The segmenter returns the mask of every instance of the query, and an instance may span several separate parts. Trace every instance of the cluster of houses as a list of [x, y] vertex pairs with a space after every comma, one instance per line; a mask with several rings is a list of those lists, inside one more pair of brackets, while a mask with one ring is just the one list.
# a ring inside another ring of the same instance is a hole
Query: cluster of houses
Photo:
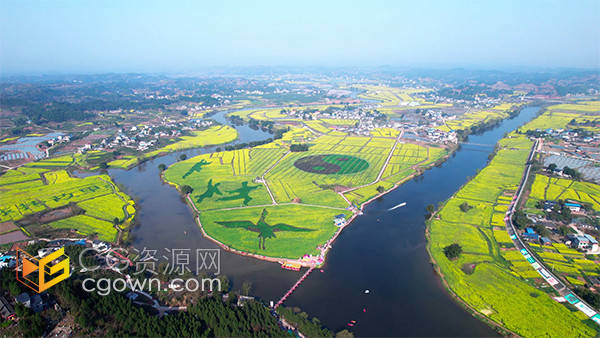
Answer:
[[423, 130], [425, 138], [429, 141], [434, 143], [449, 144], [455, 144], [458, 140], [456, 132], [453, 130], [447, 131], [449, 132], [430, 127], [428, 127]]
[[596, 252], [599, 250], [598, 241], [592, 236], [588, 234], [581, 235], [569, 234], [565, 243], [565, 244], [569, 245], [573, 248], [580, 250], [587, 251]]
[[284, 111], [289, 117], [302, 120], [316, 120], [325, 119], [348, 120], [353, 120], [357, 122], [350, 125], [335, 125], [330, 128], [352, 134], [370, 136], [370, 132], [376, 128], [394, 128], [399, 126], [399, 123], [387, 120], [384, 114], [365, 108], [342, 108], [337, 110], [329, 110], [308, 112], [300, 109], [297, 110], [293, 109]]
[[67, 143], [71, 141], [71, 136], [69, 135], [59, 135], [55, 137], [48, 140], [47, 139], [47, 144], [48, 142], [49, 146], [53, 146], [57, 144]]
[[[599, 253], [600, 248], [596, 239], [592, 236], [588, 234], [568, 234], [563, 240], [564, 244], [578, 250], [588, 253]], [[542, 245], [552, 245], [552, 240], [545, 236], [541, 236], [535, 232], [534, 228], [528, 227], [522, 234], [522, 238], [528, 241], [533, 242], [538, 242]]]
[[560, 140], [560, 144], [548, 143], [542, 151], [547, 154], [582, 158], [583, 159], [600, 160], [600, 134], [582, 131], [581, 129], [550, 129], [542, 130], [539, 129], [533, 132], [537, 137], [547, 137]]
[[399, 123], [390, 122], [386, 122], [379, 120], [375, 120], [371, 118], [367, 118], [358, 120], [356, 124], [351, 126], [333, 126], [330, 128], [340, 131], [357, 135], [371, 136], [371, 131], [377, 128], [391, 128], [395, 129], [398, 128]]
[[[562, 242], [566, 245], [584, 252], [593, 254], [600, 253], [600, 248], [596, 239], [591, 235], [583, 233], [582, 230], [589, 229], [594, 230], [596, 227], [581, 222], [582, 219], [585, 219], [585, 210], [582, 204], [572, 201], [568, 201], [564, 203], [564, 207], [568, 208], [577, 217], [573, 219], [573, 224], [569, 224], [570, 228], [576, 230], [577, 234], [569, 234], [563, 237], [558, 234], [558, 230], [557, 223], [549, 220], [542, 216], [530, 215], [527, 217], [535, 223], [543, 224], [546, 227], [553, 230], [554, 234], [547, 237], [541, 236], [531, 227], [526, 228], [522, 234], [522, 238], [528, 241], [534, 242], [538, 242], [543, 245], [551, 245], [553, 241], [550, 237], [554, 238], [554, 242]], [[540, 206], [545, 212], [552, 212], [559, 202], [547, 200]]]
[[97, 145], [85, 144], [77, 150], [82, 153], [91, 150], [99, 150], [108, 151], [124, 147], [132, 148], [138, 151], [145, 151], [157, 145], [160, 138], [173, 138], [181, 136], [183, 131], [190, 130], [203, 129], [212, 126], [214, 121], [210, 120], [192, 119], [188, 121], [176, 122], [164, 120], [159, 124], [155, 125], [134, 126], [118, 129], [113, 137], [104, 138]]

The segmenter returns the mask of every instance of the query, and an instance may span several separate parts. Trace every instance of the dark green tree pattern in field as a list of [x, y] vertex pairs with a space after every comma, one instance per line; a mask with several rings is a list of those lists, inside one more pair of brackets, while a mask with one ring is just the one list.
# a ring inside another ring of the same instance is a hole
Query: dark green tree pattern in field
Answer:
[[232, 190], [227, 192], [234, 195], [220, 198], [219, 200], [227, 201], [228, 200], [232, 200], [243, 199], [243, 203], [244, 205], [248, 205], [249, 201], [253, 199], [249, 195], [249, 193], [254, 190], [258, 188], [258, 186], [248, 186], [248, 182], [246, 180], [239, 189]]
[[201, 160], [201, 161], [194, 164], [182, 177], [184, 179], [190, 175], [195, 172], [200, 172], [200, 171], [204, 165], [205, 166], [211, 163], [212, 162], [209, 162], [204, 159]]
[[215, 222], [218, 224], [222, 225], [227, 228], [242, 228], [254, 232], [258, 232], [259, 245], [259, 249], [265, 249], [265, 243], [267, 238], [275, 238], [275, 232], [278, 231], [301, 232], [314, 231], [311, 229], [301, 228], [282, 223], [280, 223], [270, 226], [265, 220], [266, 216], [268, 213], [266, 209], [263, 209], [259, 220], [255, 223], [247, 220], [235, 221], [227, 221]]
[[369, 167], [369, 163], [363, 159], [351, 155], [331, 154], [324, 154], [322, 155], [313, 155], [302, 157], [294, 162], [294, 166], [299, 169], [307, 172], [321, 174], [340, 174], [338, 175], [357, 173], [365, 170]]
[[213, 196], [215, 193], [219, 195], [222, 195], [221, 191], [217, 188], [220, 184], [221, 183], [216, 183], [213, 187], [212, 180], [211, 178], [207, 184], [207, 188], [205, 192], [200, 195], [196, 196], [196, 201], [197, 203], [201, 203], [205, 198], [209, 198]]

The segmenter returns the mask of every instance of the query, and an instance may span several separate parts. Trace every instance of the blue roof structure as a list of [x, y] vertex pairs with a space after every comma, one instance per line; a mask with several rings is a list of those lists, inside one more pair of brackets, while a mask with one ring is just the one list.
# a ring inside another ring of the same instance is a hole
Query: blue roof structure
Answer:
[[526, 233], [522, 235], [524, 236], [522, 237], [525, 237], [531, 239], [537, 240], [539, 237], [539, 235], [534, 233], [533, 234], [531, 233]]

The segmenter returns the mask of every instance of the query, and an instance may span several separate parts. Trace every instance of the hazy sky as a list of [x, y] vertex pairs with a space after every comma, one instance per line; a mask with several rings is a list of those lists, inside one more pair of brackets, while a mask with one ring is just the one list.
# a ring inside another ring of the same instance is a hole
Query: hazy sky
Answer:
[[412, 66], [453, 66], [498, 67], [515, 66], [600, 68], [600, 0], [582, 1], [577, 0], [539, 1], [526, 0], [416, 1], [332, 1], [328, 0], [312, 1], [261, 1], [257, 0], [237, 1], [140, 1], [126, 0], [104, 1], [48, 1], [0, 0], [0, 73], [66, 72], [191, 71], [213, 66], [242, 66], [271, 65], [376, 66], [381, 65]]

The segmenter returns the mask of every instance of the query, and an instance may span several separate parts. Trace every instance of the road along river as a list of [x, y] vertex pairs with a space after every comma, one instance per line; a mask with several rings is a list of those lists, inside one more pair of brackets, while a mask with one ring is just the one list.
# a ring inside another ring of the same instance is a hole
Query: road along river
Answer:
[[[364, 208], [364, 215], [357, 217], [341, 234], [330, 251], [324, 269], [316, 269], [285, 302], [283, 306], [298, 306], [310, 314], [318, 317], [324, 325], [336, 332], [346, 328], [361, 336], [495, 336], [494, 331], [472, 316], [452, 299], [433, 270], [426, 250], [424, 213], [426, 205], [441, 202], [448, 198], [479, 170], [485, 166], [496, 142], [505, 134], [533, 118], [540, 108], [528, 106], [515, 118], [506, 120], [489, 130], [469, 137], [469, 142], [476, 145], [464, 145], [441, 166], [433, 168], [373, 202]], [[168, 248], [191, 249], [217, 249], [217, 245], [203, 237], [193, 218], [192, 212], [175, 189], [161, 182], [157, 166], [161, 163], [171, 165], [184, 152], [188, 157], [215, 150], [211, 148], [169, 154], [149, 161], [131, 170], [110, 170], [109, 174], [119, 183], [125, 186], [125, 190], [138, 201], [140, 209], [137, 217], [140, 225], [132, 231], [135, 248], [163, 249]], [[221, 273], [229, 277], [234, 289], [239, 289], [244, 281], [252, 283], [251, 293], [267, 301], [277, 301], [304, 272], [283, 271], [279, 265], [221, 251]], [[270, 134], [238, 126], [241, 142], [266, 139]], [[222, 112], [214, 117], [220, 122], [225, 122]], [[351, 319], [358, 323], [353, 327], [346, 326]], [[387, 210], [401, 203], [406, 203], [404, 207]]]

